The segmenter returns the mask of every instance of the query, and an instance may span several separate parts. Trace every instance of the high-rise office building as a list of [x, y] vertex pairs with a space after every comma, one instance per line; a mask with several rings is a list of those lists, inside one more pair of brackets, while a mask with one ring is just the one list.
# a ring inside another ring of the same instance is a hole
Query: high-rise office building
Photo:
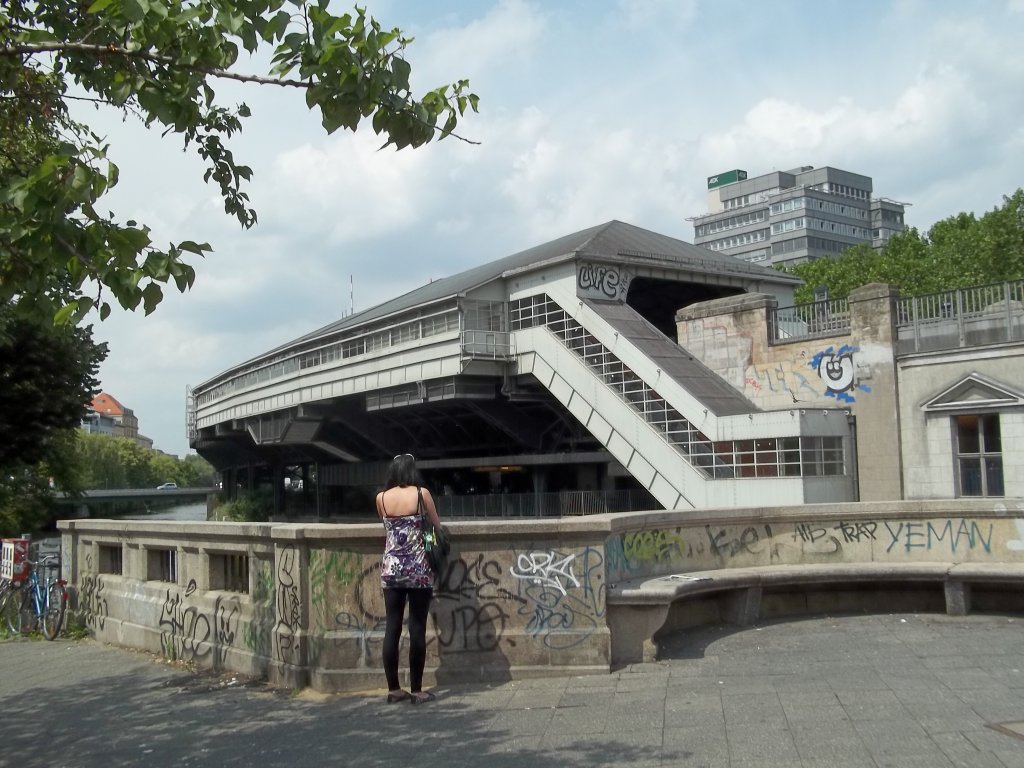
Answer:
[[787, 171], [778, 171], [754, 177], [739, 169], [724, 172], [708, 178], [708, 214], [692, 217], [695, 230], [694, 243], [747, 261], [774, 264], [794, 264], [822, 257], [833, 257], [853, 245], [866, 242], [879, 249], [895, 233], [904, 229], [904, 203], [872, 196], [872, 178], [831, 167], [804, 166]]

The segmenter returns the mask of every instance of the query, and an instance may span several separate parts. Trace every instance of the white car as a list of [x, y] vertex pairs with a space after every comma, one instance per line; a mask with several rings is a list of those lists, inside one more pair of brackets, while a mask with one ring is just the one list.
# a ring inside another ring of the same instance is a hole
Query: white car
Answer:
[[173, 490], [178, 488], [175, 482], [168, 482], [157, 486], [156, 490]]

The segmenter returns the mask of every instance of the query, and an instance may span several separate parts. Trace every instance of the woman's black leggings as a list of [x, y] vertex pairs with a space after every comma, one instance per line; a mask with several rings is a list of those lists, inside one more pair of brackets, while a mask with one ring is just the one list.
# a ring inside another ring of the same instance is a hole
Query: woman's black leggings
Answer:
[[383, 591], [386, 614], [386, 627], [382, 654], [385, 673], [389, 690], [400, 689], [398, 671], [399, 649], [406, 602], [408, 599], [409, 607], [409, 644], [410, 690], [417, 693], [421, 690], [426, 654], [426, 630], [428, 613], [433, 590], [429, 588], [386, 587]]

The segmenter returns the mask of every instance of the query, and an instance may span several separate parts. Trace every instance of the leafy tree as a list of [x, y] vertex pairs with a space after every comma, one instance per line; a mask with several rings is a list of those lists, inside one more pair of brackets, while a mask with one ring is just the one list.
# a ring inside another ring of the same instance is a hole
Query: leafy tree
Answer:
[[24, 533], [35, 533], [47, 527], [53, 519], [53, 486], [74, 494], [83, 488], [78, 464], [75, 459], [76, 443], [76, 431], [64, 429], [54, 433], [46, 445], [45, 459], [34, 465], [18, 464], [0, 468], [0, 536], [15, 536]]
[[92, 433], [83, 433], [78, 436], [78, 445], [77, 462], [81, 468], [83, 487], [90, 489], [115, 489], [127, 487], [126, 475], [115, 440], [112, 436]]
[[148, 451], [148, 482], [152, 485], [158, 485], [165, 482], [174, 482], [183, 488], [186, 484], [181, 463], [174, 457], [155, 451]]
[[148, 467], [148, 458], [145, 454], [145, 449], [132, 439], [125, 437], [114, 437], [114, 450], [124, 477], [125, 487], [150, 487]]
[[15, 466], [31, 466], [48, 457], [48, 447], [53, 436], [63, 430], [77, 429], [86, 412], [86, 405], [99, 390], [96, 374], [107, 353], [106, 344], [94, 344], [90, 328], [67, 326], [55, 327], [50, 323], [19, 316], [10, 304], [0, 303], [0, 406], [0, 471]]
[[879, 253], [866, 244], [854, 246], [835, 259], [819, 259], [785, 270], [802, 278], [806, 283], [796, 291], [796, 302], [812, 302], [814, 288], [826, 285], [832, 298], [844, 298], [854, 288], [873, 282], [889, 283], [896, 286], [904, 296], [912, 296], [995, 282], [1024, 278], [1024, 187], [1004, 199], [1004, 204], [978, 218], [973, 213], [961, 213], [939, 221], [923, 237], [914, 227], [896, 234]]
[[215, 487], [217, 473], [213, 466], [205, 459], [197, 454], [189, 454], [179, 463], [182, 480], [179, 484], [185, 487]]
[[[115, 108], [151, 127], [175, 134], [207, 163], [205, 180], [217, 185], [226, 212], [248, 229], [258, 219], [243, 188], [251, 169], [235, 160], [226, 143], [250, 113], [244, 103], [231, 108], [217, 101], [215, 86], [223, 79], [302, 90], [308, 108], [319, 110], [324, 130], [355, 129], [367, 118], [386, 146], [415, 147], [453, 134], [466, 109], [476, 110], [478, 100], [465, 79], [413, 97], [405, 51], [411, 41], [396, 28], [388, 31], [357, 7], [354, 14], [331, 15], [328, 0], [71, 0], [11, 0], [0, 5], [0, 237], [0, 302], [16, 301], [19, 311], [64, 322], [79, 320], [95, 307], [103, 320], [115, 301], [128, 310], [154, 311], [169, 281], [182, 293], [192, 285], [196, 273], [184, 258], [209, 253], [210, 245], [186, 240], [160, 247], [152, 241], [147, 226], [103, 212], [101, 198], [117, 183], [118, 171], [102, 138], [71, 116], [69, 101], [80, 99]], [[255, 74], [242, 70], [239, 53], [270, 54], [270, 72]]]
[[130, 438], [85, 432], [77, 434], [76, 455], [68, 462], [77, 466], [82, 488], [99, 489], [152, 488], [165, 482], [175, 482], [181, 487], [211, 487], [214, 483], [214, 471], [211, 465], [199, 456], [191, 455], [181, 459], [141, 446]]

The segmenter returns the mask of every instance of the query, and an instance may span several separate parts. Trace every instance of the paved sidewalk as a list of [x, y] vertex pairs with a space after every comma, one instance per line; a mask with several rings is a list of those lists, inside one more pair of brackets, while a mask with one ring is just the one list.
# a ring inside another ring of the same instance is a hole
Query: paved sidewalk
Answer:
[[442, 766], [529, 767], [592, 766], [825, 767], [1024, 768], [1024, 740], [989, 726], [1024, 722], [1024, 618], [909, 615], [801, 619], [741, 630], [709, 628], [677, 636], [664, 661], [630, 667], [607, 676], [575, 677], [437, 689], [439, 701], [420, 706], [383, 704], [383, 695], [333, 696], [284, 692], [236, 677], [193, 674], [145, 655], [90, 642], [0, 641], [0, 763], [3, 768], [143, 766]]

